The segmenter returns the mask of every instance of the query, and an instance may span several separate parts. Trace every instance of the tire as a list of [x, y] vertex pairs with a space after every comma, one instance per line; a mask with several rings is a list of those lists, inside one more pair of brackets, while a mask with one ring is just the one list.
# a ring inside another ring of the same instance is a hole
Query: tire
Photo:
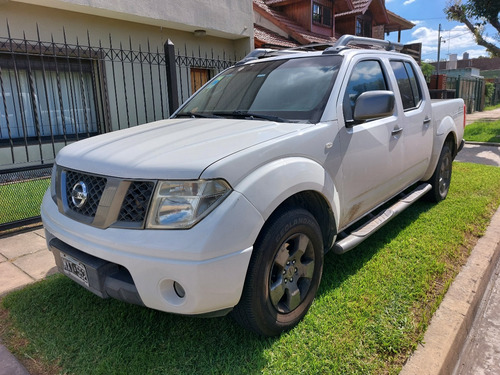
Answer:
[[233, 318], [241, 325], [247, 329], [263, 336], [275, 336], [296, 326], [305, 315], [312, 303], [320, 283], [323, 265], [323, 242], [320, 228], [314, 217], [307, 211], [303, 209], [293, 209], [272, 217], [255, 243], [241, 299], [232, 312]]
[[428, 196], [429, 200], [437, 203], [443, 200], [447, 197], [451, 180], [452, 170], [452, 164], [453, 160], [451, 148], [448, 142], [443, 145], [443, 147], [435, 170], [431, 178], [428, 182], [432, 185], [432, 189], [429, 191]]

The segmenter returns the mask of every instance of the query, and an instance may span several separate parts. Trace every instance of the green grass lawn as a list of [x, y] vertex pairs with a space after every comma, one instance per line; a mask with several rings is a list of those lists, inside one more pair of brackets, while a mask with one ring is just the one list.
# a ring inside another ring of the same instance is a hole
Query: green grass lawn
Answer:
[[499, 108], [500, 108], [500, 104], [495, 104], [497, 105], [490, 106], [486, 106], [483, 111], [487, 111], [492, 110]]
[[484, 121], [475, 122], [471, 124], [466, 126], [464, 134], [464, 139], [467, 141], [483, 142], [487, 142], [500, 143], [500, 120], [496, 121]]
[[305, 319], [293, 330], [273, 339], [263, 339], [245, 331], [227, 318], [206, 319], [177, 316], [123, 303], [115, 300], [102, 300], [63, 276], [57, 275], [4, 297], [0, 311], [0, 335], [4, 343], [31, 368], [35, 368], [42, 374], [269, 374], [397, 374], [406, 359], [415, 348], [452, 280], [465, 262], [476, 239], [484, 233], [492, 215], [500, 203], [500, 168], [454, 162], [454, 175], [448, 199], [436, 205], [425, 202], [418, 202], [357, 248], [341, 256], [326, 254], [323, 278], [318, 295]]
[[3, 185], [0, 185], [0, 224], [2, 224], [33, 217], [40, 215], [40, 204], [41, 206], [43, 196], [50, 184], [50, 178], [42, 178], [44, 179], [39, 179]]

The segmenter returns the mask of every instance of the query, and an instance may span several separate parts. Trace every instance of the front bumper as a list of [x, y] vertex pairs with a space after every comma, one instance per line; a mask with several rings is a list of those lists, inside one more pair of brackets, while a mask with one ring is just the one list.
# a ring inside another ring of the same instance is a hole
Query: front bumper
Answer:
[[[61, 214], [48, 192], [44, 196], [41, 212], [43, 223], [47, 233], [47, 244], [63, 252], [67, 251], [84, 263], [88, 262], [86, 255], [97, 258], [97, 271], [101, 260], [123, 268], [130, 274], [128, 285], [107, 281], [123, 292], [116, 293], [106, 289], [106, 275], [92, 287], [79, 283], [102, 297], [112, 297], [147, 306], [159, 310], [180, 314], [195, 315], [230, 309], [237, 304], [240, 298], [254, 242], [264, 222], [262, 216], [240, 193], [234, 192], [206, 218], [189, 230], [146, 230], [111, 228], [101, 229], [80, 223]], [[174, 285], [180, 285], [185, 293], [181, 298]], [[120, 293], [126, 297], [120, 299]], [[75, 253], [67, 249], [75, 249]]]

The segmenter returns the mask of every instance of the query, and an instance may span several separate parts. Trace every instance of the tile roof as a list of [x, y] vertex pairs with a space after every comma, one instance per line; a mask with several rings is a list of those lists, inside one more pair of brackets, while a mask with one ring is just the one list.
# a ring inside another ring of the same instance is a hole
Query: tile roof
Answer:
[[253, 0], [254, 10], [271, 22], [289, 34], [294, 39], [301, 44], [320, 43], [331, 43], [336, 42], [337, 38], [324, 36], [316, 33], [310, 32], [287, 17], [282, 13], [268, 6], [264, 0]]
[[355, 8], [351, 11], [336, 14], [334, 18], [364, 14], [369, 8], [373, 4], [374, 7], [372, 8], [374, 21], [375, 19], [377, 24], [385, 24], [389, 23], [387, 12], [384, 0], [351, 0]]
[[300, 45], [300, 44], [294, 41], [288, 39], [270, 30], [256, 24], [254, 24], [254, 38], [263, 44], [270, 46], [289, 47], [296, 47]]
[[340, 16], [353, 15], [360, 14], [364, 14], [369, 7], [372, 1], [373, 0], [352, 0], [352, 1], [354, 8], [353, 10], [341, 13], [335, 15], [336, 17]]
[[277, 6], [289, 4], [297, 2], [299, 2], [302, 0], [265, 0], [265, 2], [266, 4], [271, 6], [275, 5]]

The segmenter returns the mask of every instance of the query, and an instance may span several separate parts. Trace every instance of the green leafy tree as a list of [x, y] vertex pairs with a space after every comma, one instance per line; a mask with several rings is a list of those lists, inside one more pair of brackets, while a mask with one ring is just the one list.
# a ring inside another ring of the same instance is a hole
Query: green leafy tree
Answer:
[[485, 89], [485, 99], [486, 105], [494, 104], [492, 103], [492, 99], [494, 95], [495, 90], [495, 86], [494, 83], [490, 82], [486, 82]]
[[494, 27], [497, 31], [495, 38], [498, 42], [500, 39], [500, 23], [499, 19], [500, 5], [500, 0], [468, 0], [464, 3], [460, 0], [450, 0], [444, 10], [448, 19], [457, 21], [465, 24], [470, 31], [474, 34], [477, 44], [485, 47], [492, 56], [496, 57], [500, 57], [500, 47], [496, 44], [486, 40], [484, 34], [485, 26], [489, 24]]
[[426, 79], [427, 82], [431, 81], [430, 80], [430, 78], [433, 73], [435, 69], [436, 68], [432, 65], [428, 63], [422, 62], [420, 66], [423, 74]]

